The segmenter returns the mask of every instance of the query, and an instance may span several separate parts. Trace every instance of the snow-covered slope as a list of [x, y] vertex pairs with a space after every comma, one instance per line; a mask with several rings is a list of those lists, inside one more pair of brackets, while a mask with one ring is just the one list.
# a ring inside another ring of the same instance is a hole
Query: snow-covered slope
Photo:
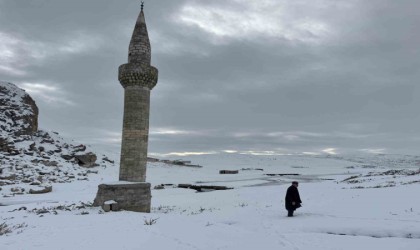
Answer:
[[32, 98], [23, 90], [11, 83], [4, 82], [0, 82], [0, 195], [3, 197], [11, 197], [28, 193], [50, 192], [54, 183], [60, 183], [71, 182], [77, 180], [88, 180], [91, 175], [98, 173], [100, 165], [104, 167], [109, 166], [114, 166], [113, 161], [102, 155], [95, 154], [89, 146], [78, 144], [68, 139], [64, 139], [56, 132], [49, 132], [38, 130], [38, 109]]

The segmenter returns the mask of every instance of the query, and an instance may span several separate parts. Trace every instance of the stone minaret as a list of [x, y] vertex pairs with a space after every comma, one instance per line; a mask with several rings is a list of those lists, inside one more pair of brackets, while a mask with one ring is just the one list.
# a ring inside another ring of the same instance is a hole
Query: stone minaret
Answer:
[[137, 20], [132, 36], [129, 47], [128, 56], [128, 63], [124, 64], [119, 67], [119, 80], [124, 89], [124, 111], [121, 154], [119, 182], [105, 183], [98, 186], [98, 190], [93, 206], [102, 206], [105, 211], [113, 210], [116, 211], [121, 209], [140, 212], [150, 212], [151, 200], [151, 196], [150, 183], [145, 182], [146, 178], [146, 172], [148, 141], [149, 127], [150, 93], [151, 89], [157, 84], [158, 72], [156, 68], [150, 65], [151, 61], [151, 50], [142, 4], [142, 8]]
[[151, 89], [156, 85], [158, 76], [158, 71], [155, 67], [151, 66], [151, 49], [143, 9], [143, 5], [137, 20], [130, 43], [128, 53], [128, 63], [124, 64], [119, 67], [119, 80], [124, 89], [124, 111], [121, 154], [119, 181], [145, 182], [146, 176], [147, 153], [148, 147], [150, 95]]

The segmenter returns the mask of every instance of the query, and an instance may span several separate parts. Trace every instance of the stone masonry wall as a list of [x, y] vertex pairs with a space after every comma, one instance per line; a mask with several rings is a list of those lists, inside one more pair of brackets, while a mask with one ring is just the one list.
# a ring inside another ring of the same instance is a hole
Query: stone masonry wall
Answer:
[[118, 208], [123, 210], [141, 212], [145, 212], [149, 213], [151, 205], [151, 198], [150, 183], [117, 183], [115, 184], [102, 184], [98, 186], [98, 191], [96, 197], [94, 201], [93, 206], [103, 206], [106, 201], [112, 200], [118, 202]]

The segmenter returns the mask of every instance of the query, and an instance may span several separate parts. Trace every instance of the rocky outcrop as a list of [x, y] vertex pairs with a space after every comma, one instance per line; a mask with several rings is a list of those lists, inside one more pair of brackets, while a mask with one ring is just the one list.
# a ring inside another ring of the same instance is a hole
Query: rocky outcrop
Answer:
[[[91, 169], [87, 170], [86, 167], [92, 168], [98, 166], [97, 162], [97, 155], [92, 152], [88, 146], [81, 144], [74, 144], [74, 142], [60, 137], [58, 133], [54, 132], [47, 132], [38, 129], [38, 109], [34, 101], [25, 91], [10, 83], [0, 81], [0, 186], [15, 185], [23, 186], [26, 193], [43, 193], [53, 191], [50, 187], [52, 183], [66, 183], [78, 180], [89, 180], [89, 176], [93, 174], [98, 174], [97, 170]], [[11, 191], [9, 188], [3, 188], [0, 192], [0, 196], [7, 197], [23, 193], [24, 191], [18, 190]], [[112, 166], [113, 161], [101, 161], [101, 167]], [[101, 158], [109, 159], [105, 155], [101, 155]]]
[[[38, 108], [34, 100], [23, 90], [11, 83], [0, 81], [0, 151], [6, 152], [9, 155], [15, 155], [19, 154], [18, 150], [14, 147], [14, 142], [24, 140], [35, 133], [38, 129]], [[20, 138], [14, 138], [16, 137], [22, 137]]]
[[22, 135], [31, 135], [38, 130], [38, 108], [34, 100], [23, 90], [11, 83], [0, 81], [0, 126], [1, 132], [0, 137], [4, 137], [8, 135], [13, 135], [17, 136]]

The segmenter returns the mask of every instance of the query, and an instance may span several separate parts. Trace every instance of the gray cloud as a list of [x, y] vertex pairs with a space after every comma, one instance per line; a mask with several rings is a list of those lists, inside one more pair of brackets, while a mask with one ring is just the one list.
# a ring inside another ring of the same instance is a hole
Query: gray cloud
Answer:
[[[415, 152], [419, 150], [420, 89], [418, 85], [420, 60], [419, 53], [420, 35], [414, 30], [420, 18], [416, 11], [420, 4], [413, 0], [393, 1], [389, 0], [359, 1], [306, 0], [296, 1], [281, 0], [247, 1], [242, 0], [214, 1], [185, 0], [181, 1], [146, 1], [145, 13], [152, 44], [152, 63], [159, 68], [159, 83], [152, 93], [150, 152], [163, 154], [174, 152], [213, 152], [227, 150], [262, 152], [341, 152], [361, 150], [365, 152]], [[84, 142], [117, 145], [121, 129], [123, 92], [117, 80], [117, 67], [127, 60], [128, 43], [139, 9], [139, 2], [126, 0], [106, 2], [95, 0], [88, 1], [40, 0], [26, 2], [2, 0], [0, 4], [0, 73], [0, 79], [15, 82], [33, 95], [41, 109], [40, 122], [42, 127], [59, 131]]]

